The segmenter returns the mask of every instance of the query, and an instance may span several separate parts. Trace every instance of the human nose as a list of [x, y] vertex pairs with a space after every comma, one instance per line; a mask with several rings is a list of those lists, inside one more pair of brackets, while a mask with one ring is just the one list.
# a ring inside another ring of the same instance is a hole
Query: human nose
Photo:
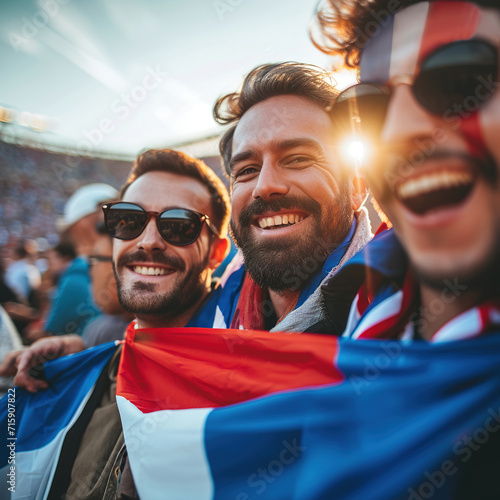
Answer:
[[289, 187], [283, 174], [274, 162], [270, 160], [265, 160], [258, 175], [257, 183], [252, 194], [254, 199], [260, 198], [268, 200], [277, 196], [282, 196], [287, 194], [289, 190]]
[[406, 84], [399, 84], [394, 87], [387, 111], [381, 135], [381, 140], [383, 145], [396, 148], [406, 149], [411, 145], [415, 145], [415, 140], [426, 138], [433, 137], [439, 125], [438, 121], [439, 117], [433, 115], [419, 104], [413, 94], [410, 86]]
[[150, 217], [149, 221], [143, 231], [139, 236], [136, 244], [138, 248], [147, 251], [147, 252], [162, 251], [166, 248], [166, 243], [161, 236], [158, 230], [155, 217]]

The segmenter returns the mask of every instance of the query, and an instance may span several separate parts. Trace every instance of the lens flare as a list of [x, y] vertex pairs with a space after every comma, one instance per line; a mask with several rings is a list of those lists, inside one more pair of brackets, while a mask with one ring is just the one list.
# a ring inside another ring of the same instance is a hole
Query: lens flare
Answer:
[[367, 143], [362, 139], [358, 137], [351, 137], [344, 142], [343, 153], [346, 161], [356, 167], [362, 166], [366, 162], [368, 154], [369, 149]]

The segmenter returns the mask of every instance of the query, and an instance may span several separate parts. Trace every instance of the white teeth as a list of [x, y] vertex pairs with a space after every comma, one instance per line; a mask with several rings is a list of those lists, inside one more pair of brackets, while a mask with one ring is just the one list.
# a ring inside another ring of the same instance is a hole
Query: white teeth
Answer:
[[271, 227], [279, 226], [289, 224], [294, 224], [300, 221], [304, 220], [304, 216], [300, 216], [297, 214], [287, 214], [283, 215], [277, 215], [273, 217], [262, 218], [258, 222], [259, 227], [263, 229]]
[[429, 192], [461, 185], [466, 185], [473, 182], [473, 175], [469, 172], [458, 172], [443, 171], [421, 176], [415, 179], [410, 179], [397, 187], [397, 193], [400, 198], [407, 198], [417, 196]]
[[138, 266], [134, 266], [132, 270], [138, 274], [150, 276], [166, 275], [166, 269], [164, 268], [154, 267]]

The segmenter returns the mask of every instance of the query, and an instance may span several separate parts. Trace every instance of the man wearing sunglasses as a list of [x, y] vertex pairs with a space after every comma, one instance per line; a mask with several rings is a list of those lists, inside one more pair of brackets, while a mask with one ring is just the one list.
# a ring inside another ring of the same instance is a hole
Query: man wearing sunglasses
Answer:
[[230, 177], [232, 206], [231, 229], [234, 240], [243, 253], [244, 266], [229, 278], [225, 289], [238, 289], [229, 312], [223, 310], [224, 318], [231, 318], [223, 327], [291, 331], [304, 331], [322, 318], [318, 304], [320, 283], [328, 278], [371, 238], [371, 233], [366, 211], [361, 207], [366, 197], [364, 184], [351, 167], [341, 167], [334, 143], [334, 135], [328, 111], [336, 96], [329, 74], [317, 67], [298, 63], [267, 64], [256, 68], [246, 76], [241, 91], [221, 97], [214, 107], [214, 116], [219, 123], [230, 124], [219, 143], [226, 170]]
[[[229, 249], [227, 234], [230, 207], [228, 193], [221, 180], [203, 163], [179, 152], [168, 150], [150, 150], [139, 155], [117, 201], [103, 204], [106, 229], [113, 238], [113, 267], [121, 306], [136, 317], [135, 323], [128, 325], [130, 329], [181, 327], [209, 327], [213, 324], [221, 291], [220, 287], [212, 290], [212, 272], [224, 259]], [[136, 493], [128, 463], [124, 467], [126, 454], [120, 420], [115, 401], [116, 373], [119, 357], [117, 352], [109, 370], [105, 389], [85, 431], [71, 470], [71, 478], [66, 474], [55, 482], [53, 487], [75, 498], [102, 498], [110, 488], [118, 488], [118, 477], [115, 473], [116, 465], [122, 469], [119, 494], [133, 498]], [[28, 369], [36, 362], [80, 351], [84, 347], [80, 338], [68, 337], [47, 339], [23, 353], [18, 361], [19, 370], [16, 381], [32, 392], [47, 387], [46, 383], [29, 376]]]
[[[390, 2], [374, 1], [364, 5], [332, 0], [318, 16], [332, 52], [344, 54], [347, 62], [359, 67], [361, 83], [341, 93], [331, 111], [339, 134], [360, 134], [372, 142], [373, 157], [366, 165], [365, 174], [376, 199], [394, 226], [394, 230], [376, 237], [366, 248], [364, 262], [368, 267], [363, 293], [358, 295], [344, 335], [360, 338], [418, 338], [433, 342], [474, 337], [500, 324], [500, 307], [498, 290], [500, 247], [500, 186], [498, 177], [500, 165], [500, 93], [498, 89], [498, 51], [500, 44], [500, 14], [497, 3], [488, 1], [470, 2], [402, 2], [403, 7], [394, 14]], [[334, 310], [335, 286], [349, 274], [349, 265], [325, 291], [330, 312]], [[369, 27], [373, 37], [360, 37]]]
[[137, 160], [128, 181], [121, 192], [120, 201], [103, 205], [106, 226], [110, 235], [114, 237], [113, 254], [114, 269], [121, 304], [127, 310], [135, 314], [141, 327], [212, 326], [209, 320], [199, 325], [191, 325], [193, 316], [207, 297], [211, 287], [211, 276], [214, 269], [221, 263], [228, 251], [227, 224], [229, 216], [229, 203], [227, 193], [222, 183], [211, 170], [196, 160], [174, 151], [158, 150], [144, 152]]

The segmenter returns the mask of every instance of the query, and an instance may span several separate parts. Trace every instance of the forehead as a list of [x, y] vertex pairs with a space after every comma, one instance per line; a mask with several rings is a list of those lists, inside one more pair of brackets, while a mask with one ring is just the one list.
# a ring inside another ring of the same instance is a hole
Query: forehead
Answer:
[[211, 210], [210, 195], [206, 186], [204, 186], [200, 180], [168, 172], [152, 171], [141, 176], [130, 185], [123, 196], [123, 200], [141, 205], [144, 209], [152, 211], [161, 211], [169, 207], [187, 208], [211, 216]]
[[331, 123], [327, 113], [323, 109], [301, 97], [292, 95], [282, 95], [267, 99], [251, 107], [242, 117], [237, 126], [233, 137], [232, 156], [248, 149], [262, 151], [269, 147], [274, 147], [285, 141], [299, 138], [304, 139], [311, 139], [321, 142], [328, 139]]
[[360, 81], [384, 83], [399, 74], [413, 75], [422, 61], [433, 51], [443, 45], [456, 41], [477, 38], [488, 40], [498, 47], [500, 39], [500, 10], [483, 8], [472, 3], [457, 1], [439, 1], [437, 2], [421, 2], [411, 6], [391, 16], [369, 41], [362, 53], [360, 63]]

